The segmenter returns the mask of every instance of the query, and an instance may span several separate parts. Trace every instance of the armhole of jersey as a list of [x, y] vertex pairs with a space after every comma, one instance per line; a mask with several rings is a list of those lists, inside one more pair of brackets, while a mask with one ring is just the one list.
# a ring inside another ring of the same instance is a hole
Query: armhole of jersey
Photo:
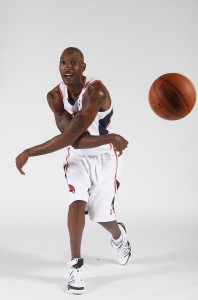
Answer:
[[58, 89], [61, 96], [62, 100], [64, 100], [64, 97], [60, 86], [61, 84], [61, 83], [58, 85]]

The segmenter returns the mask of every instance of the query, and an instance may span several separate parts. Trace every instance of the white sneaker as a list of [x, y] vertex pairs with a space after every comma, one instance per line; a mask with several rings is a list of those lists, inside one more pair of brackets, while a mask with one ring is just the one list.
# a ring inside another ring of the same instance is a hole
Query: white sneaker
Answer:
[[129, 242], [127, 238], [125, 225], [122, 223], [118, 223], [119, 227], [120, 227], [123, 239], [121, 243], [117, 246], [113, 241], [114, 240], [111, 240], [111, 244], [113, 248], [116, 255], [118, 261], [121, 265], [125, 265], [128, 261], [131, 255], [131, 247]]
[[73, 259], [69, 262], [67, 264], [69, 268], [70, 272], [68, 284], [67, 288], [69, 293], [74, 294], [80, 294], [84, 293], [85, 289], [84, 277], [84, 273], [83, 258], [75, 258], [77, 259]]

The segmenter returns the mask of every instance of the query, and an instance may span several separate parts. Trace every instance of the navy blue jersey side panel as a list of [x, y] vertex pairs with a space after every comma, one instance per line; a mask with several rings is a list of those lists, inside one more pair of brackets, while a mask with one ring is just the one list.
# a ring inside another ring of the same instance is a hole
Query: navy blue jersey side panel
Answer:
[[108, 134], [107, 126], [109, 125], [111, 118], [113, 114], [113, 109], [112, 109], [109, 114], [104, 117], [104, 118], [99, 120], [99, 133], [100, 135], [104, 135]]
[[119, 189], [120, 183], [116, 178], [116, 183], [117, 191]]

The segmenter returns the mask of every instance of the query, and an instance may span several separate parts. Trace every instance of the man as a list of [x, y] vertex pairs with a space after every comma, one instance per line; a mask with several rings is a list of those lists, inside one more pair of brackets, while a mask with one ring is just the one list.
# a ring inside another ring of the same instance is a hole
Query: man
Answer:
[[46, 154], [60, 149], [65, 148], [65, 174], [70, 193], [70, 203], [68, 213], [68, 226], [70, 238], [71, 256], [71, 260], [68, 264], [71, 272], [68, 284], [68, 292], [75, 294], [82, 294], [85, 290], [84, 281], [83, 277], [84, 263], [81, 254], [81, 242], [85, 221], [85, 213], [86, 209], [91, 219], [97, 222], [112, 234], [111, 244], [115, 251], [119, 263], [126, 264], [131, 254], [130, 244], [125, 233], [126, 229], [122, 223], [117, 223], [114, 207], [114, 200], [116, 191], [119, 184], [117, 179], [118, 163], [117, 151], [121, 155], [123, 150], [127, 147], [128, 143], [124, 138], [111, 132], [109, 126], [113, 112], [111, 99], [108, 91], [101, 81], [83, 76], [86, 66], [82, 52], [78, 48], [71, 47], [64, 50], [61, 56], [59, 66], [62, 82], [47, 94], [48, 103], [54, 114], [57, 126], [61, 132], [61, 134], [44, 143], [25, 150], [16, 157], [16, 165], [21, 174], [25, 175], [23, 168], [29, 157]]

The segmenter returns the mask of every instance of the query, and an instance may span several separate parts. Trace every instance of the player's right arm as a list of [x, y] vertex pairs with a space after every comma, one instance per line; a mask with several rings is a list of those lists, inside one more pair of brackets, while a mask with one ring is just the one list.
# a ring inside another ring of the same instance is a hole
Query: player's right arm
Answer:
[[[120, 156], [123, 152], [119, 149], [125, 150], [123, 149], [127, 147], [128, 143], [123, 137], [117, 134], [100, 135], [96, 136], [90, 135], [87, 131], [79, 137], [72, 145], [75, 149], [79, 149], [92, 148], [100, 146], [107, 144], [113, 144], [114, 148], [118, 151]], [[50, 107], [54, 114], [56, 124], [61, 133], [63, 133], [65, 129], [69, 124], [73, 117], [65, 110], [63, 105], [63, 101], [59, 92], [58, 87], [55, 87], [54, 89], [47, 94], [47, 100]]]
[[59, 92], [58, 87], [55, 87], [54, 89], [47, 94], [47, 100], [50, 107], [54, 114], [56, 124], [61, 133], [63, 133], [65, 128], [67, 127], [69, 123], [72, 119], [72, 115], [69, 114], [64, 108], [63, 101]]

